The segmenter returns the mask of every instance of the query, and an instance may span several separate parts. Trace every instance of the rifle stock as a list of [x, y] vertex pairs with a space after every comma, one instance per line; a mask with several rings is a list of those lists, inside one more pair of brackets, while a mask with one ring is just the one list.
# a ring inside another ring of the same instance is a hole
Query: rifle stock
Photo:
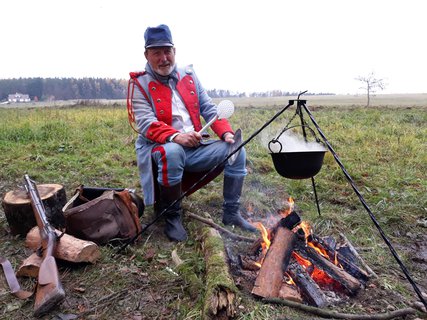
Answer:
[[55, 306], [64, 300], [65, 296], [64, 290], [60, 281], [57, 265], [53, 254], [56, 247], [57, 240], [57, 236], [54, 229], [49, 223], [47, 219], [45, 209], [35, 185], [26, 173], [24, 177], [26, 189], [31, 201], [31, 205], [36, 219], [42, 241], [43, 257], [43, 261], [39, 269], [38, 282], [36, 292], [34, 308], [34, 316], [39, 317], [47, 313]]

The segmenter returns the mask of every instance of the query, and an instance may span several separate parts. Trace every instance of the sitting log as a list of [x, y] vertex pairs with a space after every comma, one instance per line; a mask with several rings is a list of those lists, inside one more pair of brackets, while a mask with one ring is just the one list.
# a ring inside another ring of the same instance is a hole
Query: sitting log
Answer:
[[[8, 222], [12, 235], [19, 235], [24, 238], [31, 228], [37, 225], [31, 204], [30, 198], [28, 196], [26, 190], [18, 189], [6, 193], [2, 201], [2, 204], [6, 218]], [[65, 220], [62, 212], [62, 208], [66, 203], [66, 193], [62, 185], [56, 184], [41, 184], [36, 186], [46, 211], [47, 218], [52, 225], [58, 228], [61, 228], [65, 226]]]
[[[61, 259], [67, 261], [77, 263], [84, 262], [95, 263], [100, 257], [100, 251], [98, 246], [93, 242], [79, 239], [67, 234], [63, 234], [59, 240], [54, 253], [55, 258]], [[26, 246], [36, 251], [41, 245], [41, 240], [39, 231], [39, 227], [33, 227], [27, 235], [25, 242]], [[56, 229], [56, 234], [60, 235], [62, 233]]]

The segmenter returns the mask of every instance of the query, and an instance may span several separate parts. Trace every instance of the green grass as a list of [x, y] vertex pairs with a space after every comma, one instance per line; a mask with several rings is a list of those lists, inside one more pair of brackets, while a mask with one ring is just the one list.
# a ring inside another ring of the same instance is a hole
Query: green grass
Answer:
[[[424, 107], [380, 107], [376, 108], [324, 106], [313, 108], [313, 115], [392, 243], [399, 245], [399, 252], [409, 269], [419, 281], [424, 276], [411, 261], [411, 238], [408, 234], [423, 235], [426, 229], [416, 223], [427, 216], [427, 188], [425, 176], [427, 161], [426, 143], [427, 129], [427, 113]], [[125, 106], [98, 106], [60, 108], [0, 109], [0, 190], [2, 194], [23, 185], [23, 175], [27, 173], [39, 183], [61, 183], [70, 197], [79, 184], [94, 186], [140, 188], [134, 150], [135, 135], [127, 123]], [[254, 209], [256, 219], [265, 219], [267, 215], [276, 212], [290, 194], [318, 234], [336, 236], [342, 231], [357, 247], [366, 249], [362, 253], [365, 259], [380, 275], [379, 285], [391, 291], [395, 290], [411, 301], [415, 294], [399, 276], [399, 268], [391, 255], [332, 155], [327, 152], [322, 169], [315, 178], [322, 216], [318, 217], [310, 180], [292, 180], [283, 178], [275, 172], [266, 144], [280, 131], [295, 112], [291, 108], [246, 145], [249, 174], [246, 181], [243, 205]], [[113, 257], [114, 248], [107, 246], [102, 249], [102, 259], [95, 266], [67, 267], [64, 280], [69, 300], [62, 308], [63, 313], [78, 313], [78, 307], [89, 309], [104, 303], [102, 297], [126, 289], [136, 291], [117, 305], [106, 305], [117, 314], [129, 315], [136, 310], [148, 312], [154, 317], [163, 307], [166, 313], [178, 309], [179, 319], [197, 319], [201, 309], [200, 300], [190, 298], [186, 291], [185, 276], [177, 278], [164, 270], [170, 263], [170, 252], [174, 249], [203, 282], [203, 261], [196, 239], [176, 245], [155, 237], [161, 230], [154, 229], [145, 235], [142, 244], [131, 248], [127, 256]], [[230, 120], [235, 128], [241, 128], [245, 140], [286, 105], [258, 106], [258, 102], [239, 105]], [[184, 203], [191, 211], [198, 208], [209, 211], [219, 221], [222, 181], [218, 177], [210, 186], [185, 199]], [[8, 225], [3, 212], [0, 208], [0, 252], [11, 260], [15, 268], [28, 253], [21, 240], [7, 233]], [[294, 315], [299, 313], [282, 307], [272, 307], [255, 301], [249, 296], [243, 296], [241, 319], [256, 319], [273, 317], [286, 312]], [[9, 309], [0, 312], [0, 318], [17, 317], [30, 318], [32, 304], [17, 302], [0, 287], [0, 300], [4, 300]], [[89, 313], [101, 319], [107, 315], [101, 310], [93, 310]], [[86, 288], [84, 294], [72, 291], [78, 286]], [[154, 249], [154, 257], [151, 261], [145, 256]], [[161, 305], [149, 299], [165, 298]], [[151, 208], [143, 219], [149, 221]], [[144, 307], [151, 303], [150, 311]]]

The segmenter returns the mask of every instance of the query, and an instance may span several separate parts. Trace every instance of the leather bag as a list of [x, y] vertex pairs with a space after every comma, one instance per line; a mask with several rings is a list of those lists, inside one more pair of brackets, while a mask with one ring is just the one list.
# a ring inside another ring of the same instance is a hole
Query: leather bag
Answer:
[[106, 188], [101, 195], [92, 199], [87, 195], [98, 195], [99, 193], [92, 193], [89, 187], [85, 195], [85, 187], [81, 186], [77, 190], [75, 195], [72, 199], [72, 207], [68, 209], [70, 202], [64, 207], [63, 211], [66, 222], [66, 233], [81, 239], [92, 241], [101, 245], [117, 240], [127, 240], [132, 238], [138, 234], [141, 230], [141, 224], [139, 218], [137, 205], [132, 201], [132, 197], [128, 189], [110, 189]]

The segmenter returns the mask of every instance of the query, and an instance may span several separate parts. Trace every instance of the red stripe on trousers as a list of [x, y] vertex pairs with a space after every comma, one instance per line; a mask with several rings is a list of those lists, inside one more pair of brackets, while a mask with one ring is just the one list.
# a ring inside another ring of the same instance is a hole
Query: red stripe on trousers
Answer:
[[162, 167], [162, 177], [163, 185], [167, 187], [169, 187], [168, 177], [167, 172], [167, 161], [164, 148], [162, 147], [164, 146], [156, 146], [152, 151], [152, 153], [156, 152], [160, 152], [161, 156], [161, 160], [163, 164]]

